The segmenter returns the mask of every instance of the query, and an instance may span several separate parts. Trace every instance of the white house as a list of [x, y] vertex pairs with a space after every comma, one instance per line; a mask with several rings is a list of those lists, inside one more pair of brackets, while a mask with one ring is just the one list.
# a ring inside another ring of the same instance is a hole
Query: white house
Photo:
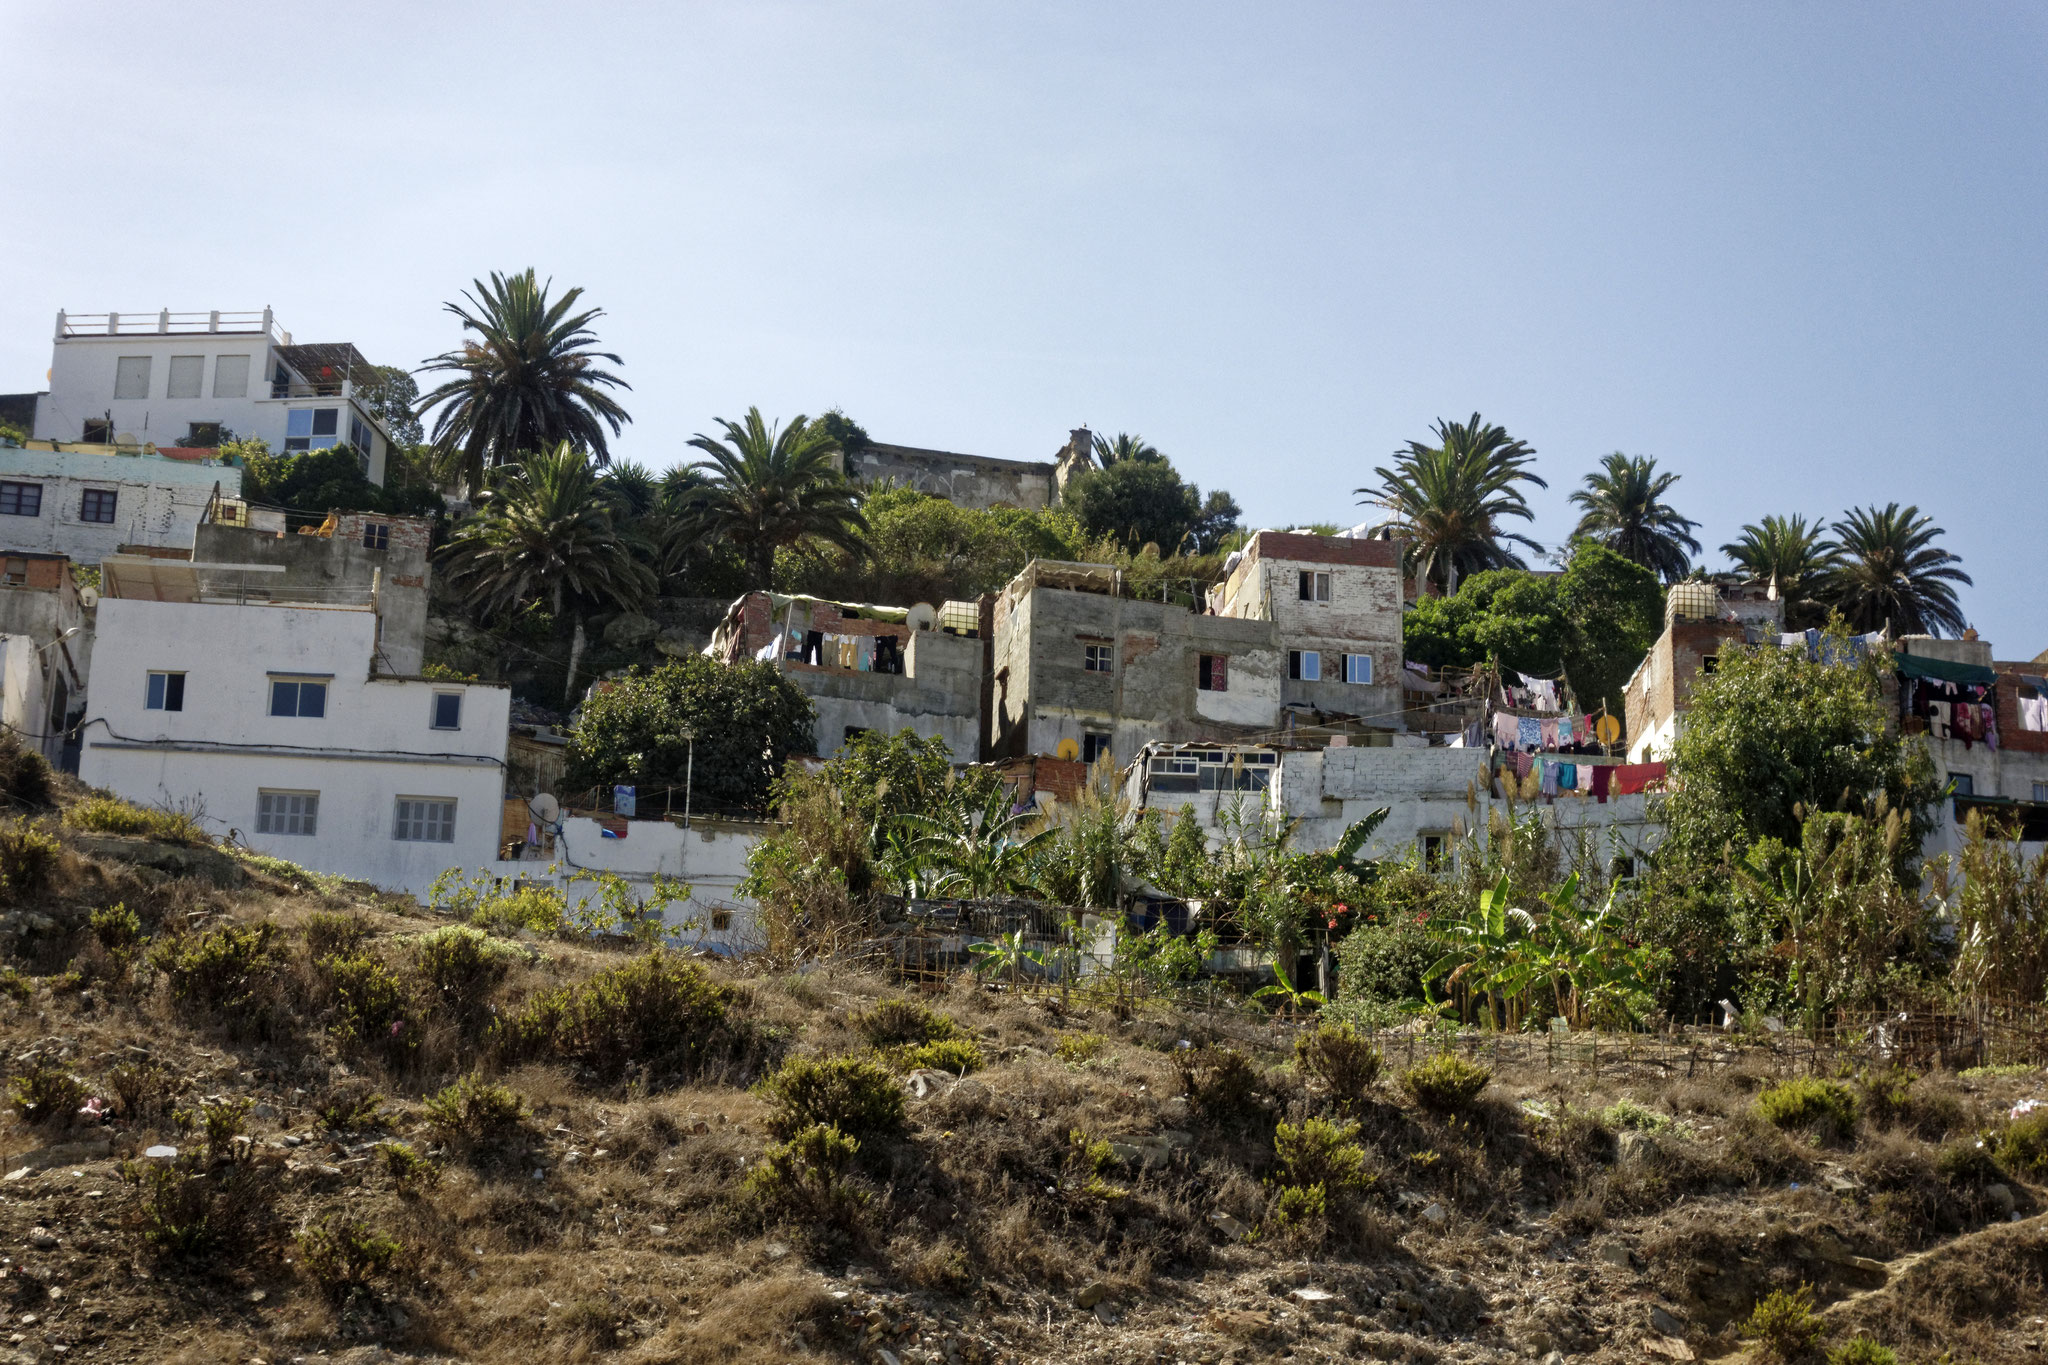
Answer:
[[27, 747], [38, 751], [53, 765], [63, 764], [65, 730], [72, 708], [82, 700], [91, 642], [82, 594], [74, 581], [69, 561], [60, 555], [0, 552], [0, 721]]
[[496, 858], [503, 806], [510, 694], [503, 686], [432, 682], [373, 673], [377, 628], [373, 588], [312, 590], [281, 587], [282, 566], [213, 564], [118, 555], [103, 561], [91, 697], [81, 729], [80, 777], [141, 804], [191, 810], [216, 834], [232, 830], [247, 846], [306, 866], [418, 895], [446, 868], [487, 866]]
[[261, 437], [275, 453], [354, 444], [372, 483], [383, 484], [390, 437], [356, 392], [372, 368], [351, 343], [294, 344], [268, 307], [259, 312], [57, 314], [49, 390], [37, 397], [33, 437], [46, 440], [168, 448], [215, 447], [225, 435]]
[[147, 449], [104, 446], [64, 448], [59, 442], [39, 441], [25, 447], [0, 444], [0, 549], [60, 554], [90, 566], [124, 546], [191, 547], [197, 526], [217, 490], [227, 499], [240, 496], [242, 471], [200, 452], [181, 452], [182, 458]]

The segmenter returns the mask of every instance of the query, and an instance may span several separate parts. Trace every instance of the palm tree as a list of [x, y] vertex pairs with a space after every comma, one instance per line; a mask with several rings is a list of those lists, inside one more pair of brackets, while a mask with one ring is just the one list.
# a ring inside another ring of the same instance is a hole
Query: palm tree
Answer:
[[637, 531], [621, 524], [616, 505], [606, 496], [586, 454], [565, 441], [497, 473], [481, 512], [464, 523], [441, 553], [452, 585], [484, 613], [514, 610], [535, 599], [549, 602], [557, 622], [568, 616], [574, 628], [564, 699], [573, 705], [576, 679], [586, 644], [584, 616], [593, 610], [637, 608], [656, 590], [654, 574], [641, 559], [647, 549]]
[[1759, 524], [1744, 524], [1739, 539], [1720, 547], [1740, 571], [1755, 579], [1773, 582], [1785, 606], [1787, 626], [1797, 630], [1823, 623], [1828, 613], [1824, 602], [1829, 577], [1836, 565], [1838, 546], [1824, 538], [1825, 526], [1816, 518], [1810, 523], [1803, 515], [1785, 517], [1766, 515]]
[[661, 499], [662, 485], [646, 467], [631, 461], [622, 461], [609, 466], [597, 480], [603, 494], [615, 504], [623, 521], [635, 522], [654, 514]]
[[1501, 543], [1512, 540], [1539, 554], [1543, 546], [1523, 535], [1503, 530], [1500, 522], [1510, 516], [1532, 521], [1533, 515], [1517, 485], [1525, 481], [1546, 488], [1546, 482], [1528, 469], [1536, 453], [1523, 441], [1509, 437], [1502, 426], [1487, 424], [1476, 411], [1467, 423], [1439, 420], [1432, 429], [1438, 444], [1411, 441], [1395, 455], [1393, 466], [1375, 468], [1381, 485], [1354, 489], [1361, 502], [1385, 508], [1391, 515], [1371, 531], [1377, 535], [1398, 534], [1409, 540], [1408, 556], [1419, 583], [1435, 578], [1446, 594], [1455, 593], [1459, 576], [1488, 569], [1526, 567], [1523, 560]]
[[1671, 582], [1683, 578], [1690, 568], [1690, 556], [1700, 553], [1701, 545], [1689, 532], [1699, 524], [1682, 516], [1660, 499], [1681, 476], [1671, 473], [1657, 474], [1655, 457], [1629, 457], [1618, 451], [1604, 458], [1602, 471], [1585, 476], [1585, 489], [1572, 493], [1570, 501], [1585, 510], [1573, 536], [1590, 538]]
[[717, 419], [724, 432], [724, 441], [698, 434], [688, 443], [712, 457], [693, 466], [712, 474], [702, 499], [707, 526], [733, 544], [747, 566], [754, 587], [770, 588], [776, 549], [814, 539], [857, 553], [868, 525], [859, 510], [857, 489], [841, 473], [835, 461], [840, 445], [822, 426], [799, 414], [780, 430], [763, 419], [758, 408], [750, 408], [743, 423]]
[[1092, 449], [1095, 462], [1103, 469], [1126, 461], [1161, 462], [1166, 458], [1141, 436], [1120, 432], [1112, 442], [1098, 433], [1092, 437]]
[[517, 461], [521, 455], [565, 440], [586, 450], [600, 467], [610, 461], [606, 433], [616, 436], [630, 417], [605, 389], [630, 388], [621, 378], [596, 366], [598, 360], [621, 364], [617, 354], [597, 352], [589, 323], [604, 314], [597, 308], [572, 313], [583, 291], [573, 287], [552, 303], [548, 296], [553, 282], [539, 283], [532, 268], [510, 276], [493, 272], [489, 284], [479, 281], [463, 295], [469, 304], [447, 303], [445, 309], [461, 319], [463, 331], [477, 333], [458, 349], [424, 361], [422, 372], [450, 372], [456, 376], [419, 399], [419, 416], [441, 407], [432, 432], [434, 445], [463, 451], [466, 484], [474, 494], [483, 488], [484, 468]]
[[1911, 504], [1902, 509], [1895, 501], [1883, 509], [1856, 507], [1831, 527], [1839, 541], [1840, 556], [1826, 587], [1833, 605], [1856, 630], [1869, 631], [1889, 625], [1895, 634], [1960, 634], [1966, 623], [1951, 583], [1972, 584], [1970, 576], [1958, 568], [1961, 558], [1935, 546], [1932, 541], [1946, 532]]

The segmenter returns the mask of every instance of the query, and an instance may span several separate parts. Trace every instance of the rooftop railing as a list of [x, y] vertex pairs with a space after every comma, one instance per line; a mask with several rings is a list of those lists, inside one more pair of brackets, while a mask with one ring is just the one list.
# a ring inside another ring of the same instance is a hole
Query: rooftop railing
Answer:
[[258, 311], [173, 312], [166, 309], [152, 312], [71, 314], [61, 309], [56, 316], [56, 339], [99, 336], [238, 334], [261, 334], [288, 345], [290, 336], [277, 328], [271, 307]]

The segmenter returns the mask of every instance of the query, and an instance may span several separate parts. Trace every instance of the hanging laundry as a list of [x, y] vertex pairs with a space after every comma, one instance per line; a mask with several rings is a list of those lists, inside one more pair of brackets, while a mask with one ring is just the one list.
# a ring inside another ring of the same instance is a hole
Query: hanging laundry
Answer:
[[1558, 774], [1559, 765], [1553, 762], [1546, 761], [1541, 764], [1541, 775], [1539, 789], [1540, 794], [1547, 797], [1555, 797], [1559, 791]]
[[1980, 703], [1978, 709], [1981, 736], [1988, 749], [1997, 750], [1999, 746], [1999, 739], [1995, 706], [1989, 703]]
[[866, 672], [872, 671], [873, 663], [875, 637], [863, 636], [857, 638], [854, 666], [857, 671]]
[[2039, 732], [2048, 730], [2048, 689], [2043, 689], [2042, 693], [2032, 698], [2020, 698], [2019, 703], [2021, 729]]
[[1511, 751], [1516, 747], [1519, 730], [1517, 717], [1503, 713], [1496, 713], [1493, 719], [1494, 736], [1496, 745], [1501, 749]]
[[1596, 765], [1591, 768], [1591, 791], [1597, 801], [1605, 803], [1610, 790], [1614, 768], [1609, 765]]
[[1977, 705], [1967, 701], [1953, 704], [1950, 708], [1950, 737], [1963, 741], [1966, 750], [1972, 747], [1973, 742], [1981, 737], [1979, 730]]
[[809, 664], [823, 666], [824, 632], [817, 630], [805, 631], [802, 657], [802, 661]]
[[1560, 728], [1557, 720], [1545, 719], [1540, 722], [1540, 743], [1542, 750], [1555, 751], [1560, 743]]
[[1559, 791], [1564, 792], [1574, 791], [1577, 787], [1578, 765], [1569, 763], [1559, 763], [1557, 767], [1557, 777], [1556, 784]]
[[1665, 763], [1624, 764], [1614, 770], [1610, 790], [1616, 795], [1641, 793], [1650, 783], [1663, 781], [1668, 770]]
[[1533, 679], [1529, 681], [1529, 689], [1537, 709], [1554, 711], [1559, 709], [1557, 686], [1555, 680]]
[[1519, 748], [1530, 751], [1536, 751], [1541, 746], [1541, 722], [1535, 717], [1519, 717], [1518, 722], [1518, 731], [1517, 740]]
[[1515, 772], [1518, 779], [1526, 778], [1531, 772], [1534, 760], [1530, 753], [1521, 752], [1513, 755], [1512, 759]]
[[1946, 739], [1951, 736], [1950, 711], [1951, 704], [1945, 701], [1928, 701], [1928, 732], [1931, 738]]

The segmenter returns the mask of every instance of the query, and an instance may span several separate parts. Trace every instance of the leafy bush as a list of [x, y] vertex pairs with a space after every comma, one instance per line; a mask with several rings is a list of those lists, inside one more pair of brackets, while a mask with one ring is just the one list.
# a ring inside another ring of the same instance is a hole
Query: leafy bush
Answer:
[[1253, 1062], [1241, 1052], [1228, 1048], [1203, 1047], [1183, 1050], [1174, 1057], [1181, 1089], [1195, 1111], [1213, 1121], [1248, 1118], [1259, 1111], [1257, 1092], [1261, 1074]]
[[424, 1193], [438, 1186], [442, 1173], [440, 1163], [417, 1153], [410, 1147], [402, 1143], [384, 1142], [374, 1149], [401, 1196], [413, 1197]]
[[898, 1082], [887, 1070], [864, 1058], [844, 1056], [822, 1060], [792, 1056], [761, 1087], [779, 1107], [768, 1123], [772, 1133], [785, 1139], [812, 1126], [826, 1126], [858, 1139], [899, 1132], [907, 1121], [904, 1097]]
[[316, 962], [332, 957], [350, 957], [356, 955], [373, 931], [370, 921], [358, 912], [323, 912], [311, 913], [305, 920], [302, 931], [309, 958]]
[[125, 960], [143, 940], [144, 930], [140, 917], [122, 902], [90, 911], [89, 927], [95, 939], [108, 953]]
[[1668, 1131], [1676, 1125], [1672, 1117], [1628, 1098], [1617, 1100], [1599, 1113], [1599, 1121], [1611, 1129], [1653, 1133]]
[[1935, 1170], [1949, 1186], [1964, 1188], [1984, 1186], [2002, 1181], [2006, 1176], [1985, 1139], [1966, 1139], [1943, 1146], [1935, 1157]]
[[1379, 1051], [1347, 1024], [1333, 1025], [1324, 1024], [1296, 1039], [1295, 1050], [1296, 1060], [1302, 1074], [1323, 1084], [1342, 1107], [1350, 1108], [1359, 1104], [1377, 1082], [1383, 1067], [1383, 1059]]
[[253, 1105], [253, 1099], [243, 1097], [232, 1100], [202, 1100], [197, 1109], [179, 1111], [176, 1116], [180, 1126], [203, 1134], [209, 1161], [218, 1162], [231, 1159], [234, 1139], [243, 1135], [247, 1116]]
[[1306, 1186], [1282, 1185], [1276, 1190], [1261, 1231], [1277, 1233], [1313, 1226], [1326, 1218], [1327, 1192], [1323, 1185], [1315, 1184]]
[[51, 770], [42, 755], [22, 744], [12, 731], [0, 731], [0, 799], [12, 806], [38, 808], [48, 806], [51, 800]]
[[323, 1127], [335, 1132], [354, 1132], [382, 1127], [384, 1095], [365, 1087], [357, 1085], [337, 1088], [322, 1099], [315, 1111]]
[[888, 1049], [884, 1054], [891, 1064], [904, 1071], [927, 1068], [963, 1075], [981, 1068], [985, 1062], [979, 1045], [969, 1038], [947, 1038], [919, 1045]]
[[394, 1066], [413, 1053], [419, 1044], [419, 1030], [413, 1018], [411, 993], [403, 979], [378, 960], [367, 955], [328, 958], [318, 963], [332, 993], [336, 1014], [329, 1031], [345, 1047], [376, 1054]]
[[341, 1215], [330, 1215], [298, 1235], [296, 1242], [299, 1265], [321, 1290], [336, 1299], [345, 1299], [367, 1288], [372, 1281], [388, 1272], [402, 1251], [401, 1243], [360, 1220]]
[[1830, 1351], [1827, 1357], [1828, 1365], [1898, 1365], [1897, 1354], [1870, 1337], [1860, 1335], [1847, 1343]]
[[107, 1072], [107, 1085], [116, 1100], [116, 1112], [120, 1118], [131, 1122], [149, 1120], [161, 1116], [168, 1108], [174, 1075], [157, 1061], [146, 1061], [119, 1063]]
[[870, 1044], [878, 1048], [905, 1045], [919, 1045], [962, 1037], [963, 1032], [951, 1017], [931, 1009], [923, 1003], [893, 996], [882, 1000], [853, 1018], [852, 1025]]
[[1756, 1107], [1760, 1116], [1780, 1129], [1809, 1129], [1824, 1141], [1843, 1141], [1852, 1136], [1856, 1125], [1858, 1108], [1855, 1096], [1842, 1083], [1814, 1078], [1794, 1078], [1766, 1088], [1758, 1096]]
[[1438, 1054], [1407, 1070], [1401, 1076], [1401, 1085], [1422, 1107], [1438, 1114], [1459, 1114], [1469, 1109], [1492, 1079], [1492, 1072], [1484, 1066], [1466, 1060], [1452, 1052]]
[[2048, 1172], [2048, 1109], [2037, 1109], [2010, 1122], [1999, 1138], [1997, 1145], [1997, 1158], [2009, 1170], [2037, 1176]]
[[1318, 1187], [1326, 1191], [1366, 1189], [1377, 1182], [1377, 1175], [1367, 1169], [1366, 1154], [1357, 1141], [1359, 1130], [1357, 1123], [1334, 1124], [1324, 1119], [1311, 1117], [1298, 1126], [1283, 1121], [1276, 1125], [1274, 1143], [1279, 1165], [1278, 1184], [1298, 1188]]
[[561, 932], [567, 897], [558, 889], [546, 886], [517, 886], [507, 890], [500, 879], [487, 871], [468, 876], [459, 868], [449, 868], [434, 879], [428, 894], [429, 909], [489, 931], [509, 935], [523, 930], [548, 937]]
[[33, 986], [29, 979], [23, 976], [12, 967], [0, 968], [0, 995], [4, 995], [19, 1004], [26, 1004], [33, 996]]
[[207, 1172], [190, 1153], [171, 1161], [150, 1159], [123, 1162], [120, 1178], [136, 1190], [137, 1198], [131, 1217], [147, 1243], [169, 1257], [191, 1260], [211, 1257], [217, 1252], [255, 1244], [267, 1208], [268, 1194], [255, 1167], [243, 1165]]
[[432, 1008], [450, 1017], [466, 1033], [475, 1033], [490, 1016], [490, 997], [506, 976], [519, 951], [471, 926], [450, 924], [420, 937], [409, 948], [414, 970], [425, 980]]
[[38, 895], [47, 890], [60, 856], [60, 846], [55, 838], [20, 821], [0, 823], [0, 892], [7, 900], [16, 901]]
[[1757, 1303], [1741, 1328], [1743, 1335], [1756, 1339], [1765, 1359], [1783, 1362], [1798, 1361], [1813, 1351], [1826, 1331], [1826, 1323], [1812, 1311], [1813, 1294], [1810, 1286], [1802, 1285], [1794, 1291], [1775, 1290]]
[[1882, 1070], [1867, 1070], [1859, 1080], [1863, 1107], [1872, 1122], [1882, 1126], [1891, 1126], [1906, 1115], [1912, 1102], [1911, 1088], [1917, 1076], [1899, 1067]]
[[190, 811], [144, 808], [108, 795], [94, 795], [76, 803], [64, 811], [63, 822], [68, 827], [90, 832], [139, 837], [188, 846], [206, 846], [212, 843], [197, 817]]
[[449, 1140], [480, 1146], [500, 1142], [513, 1135], [526, 1116], [527, 1110], [522, 1097], [510, 1088], [484, 1080], [479, 1074], [471, 1072], [425, 1101], [425, 1115], [431, 1126]]
[[1055, 1041], [1054, 1050], [1057, 1059], [1072, 1065], [1084, 1065], [1100, 1056], [1108, 1047], [1108, 1039], [1098, 1033], [1063, 1034]]
[[71, 1121], [91, 1094], [89, 1088], [69, 1071], [46, 1060], [38, 1060], [25, 1072], [10, 1079], [8, 1089], [10, 1106], [25, 1122], [39, 1126], [50, 1126]]
[[745, 1187], [751, 1196], [772, 1212], [829, 1225], [847, 1226], [866, 1202], [865, 1195], [849, 1186], [846, 1176], [861, 1147], [859, 1141], [829, 1124], [811, 1124], [791, 1134], [785, 1142], [769, 1147], [745, 1179]]
[[227, 1022], [231, 1030], [262, 1028], [267, 1022], [275, 984], [276, 965], [271, 946], [278, 926], [267, 920], [252, 925], [224, 926], [195, 939], [180, 938], [167, 943], [160, 942], [150, 958], [169, 983], [173, 998]]
[[515, 1047], [527, 1053], [574, 1061], [614, 1080], [631, 1067], [644, 1067], [653, 1074], [693, 1077], [717, 1047], [732, 1042], [732, 992], [714, 982], [702, 968], [670, 952], [657, 949], [581, 983], [535, 997], [514, 1025]]
[[1339, 964], [1339, 1013], [1347, 1013], [1354, 1005], [1396, 1006], [1405, 1001], [1421, 999], [1424, 993], [1423, 976], [1444, 951], [1422, 920], [1422, 912], [1405, 903], [1398, 909], [1388, 908], [1381, 922], [1357, 925], [1333, 950]]

